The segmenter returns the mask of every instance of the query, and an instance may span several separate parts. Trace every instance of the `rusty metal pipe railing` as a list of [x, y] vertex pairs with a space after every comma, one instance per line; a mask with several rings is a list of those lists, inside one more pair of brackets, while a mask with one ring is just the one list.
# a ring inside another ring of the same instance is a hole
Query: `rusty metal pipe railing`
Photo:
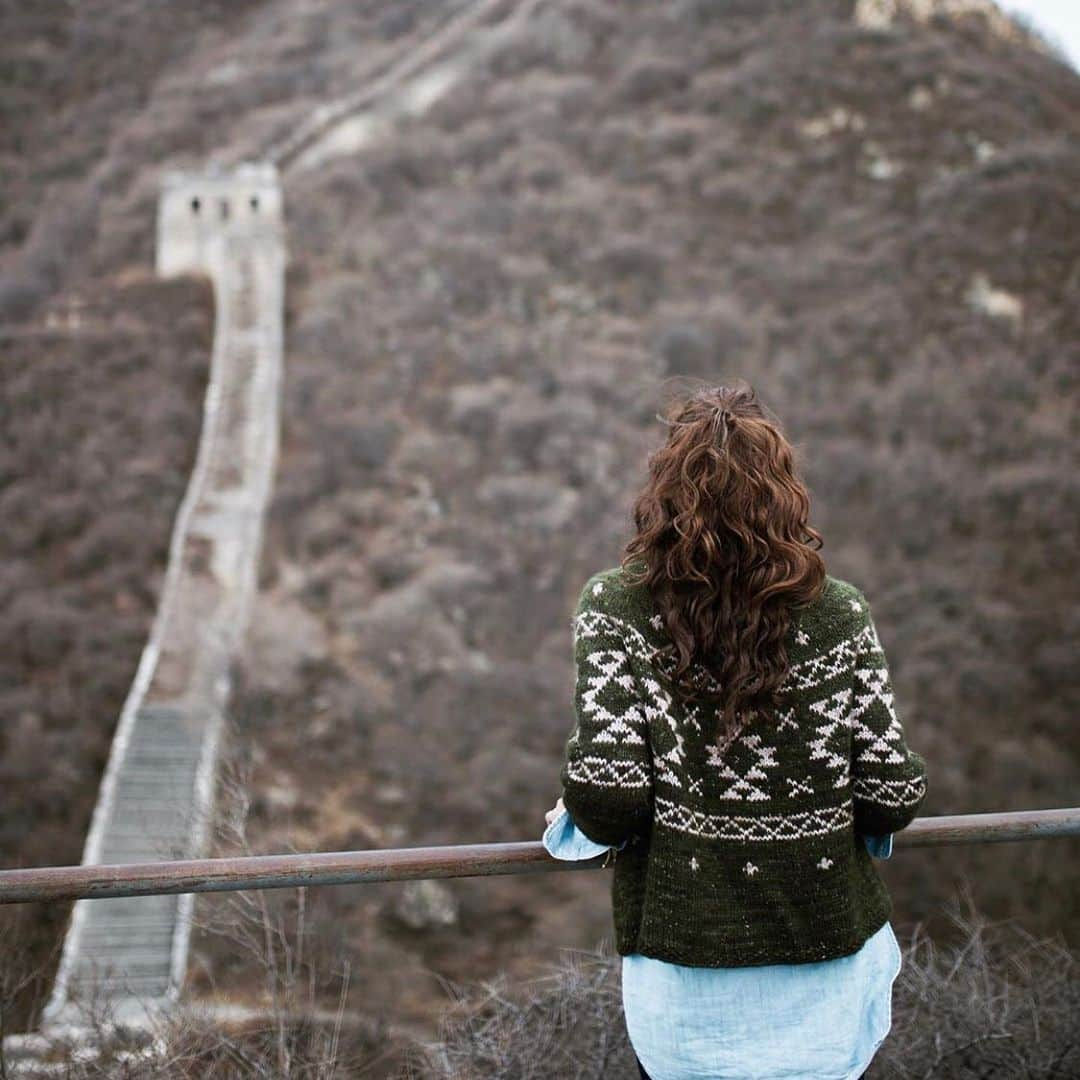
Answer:
[[[0, 903], [12, 903], [268, 889], [307, 886], [355, 884], [429, 878], [470, 877], [596, 869], [606, 864], [604, 855], [585, 861], [559, 861], [549, 856], [539, 841], [398, 849], [168, 861], [143, 864], [30, 868], [0, 871]], [[1080, 808], [1055, 809], [919, 818], [894, 837], [894, 849], [960, 844], [1004, 842], [1080, 835]]]

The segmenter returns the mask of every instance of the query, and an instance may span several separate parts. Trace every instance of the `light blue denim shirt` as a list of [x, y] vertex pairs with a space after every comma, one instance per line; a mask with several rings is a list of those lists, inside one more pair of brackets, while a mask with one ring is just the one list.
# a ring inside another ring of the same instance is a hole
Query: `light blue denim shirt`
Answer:
[[[888, 921], [853, 954], [821, 962], [717, 968], [684, 966], [633, 953], [622, 958], [622, 995], [627, 1031], [634, 1050], [652, 1080], [852, 1080], [862, 1075], [890, 1029], [892, 985], [901, 967], [901, 950]], [[585, 837], [564, 809], [545, 830], [542, 840], [547, 851], [558, 860], [589, 859], [611, 850]], [[864, 837], [870, 854], [878, 858], [891, 857], [893, 836]]]

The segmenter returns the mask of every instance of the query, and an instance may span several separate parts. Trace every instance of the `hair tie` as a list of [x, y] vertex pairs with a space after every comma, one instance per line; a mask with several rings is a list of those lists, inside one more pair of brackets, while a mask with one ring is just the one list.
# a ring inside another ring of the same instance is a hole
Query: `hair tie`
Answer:
[[717, 407], [714, 415], [712, 427], [715, 434], [721, 428], [723, 432], [720, 439], [720, 449], [725, 449], [730, 433], [731, 424], [735, 421], [735, 416], [725, 404]]

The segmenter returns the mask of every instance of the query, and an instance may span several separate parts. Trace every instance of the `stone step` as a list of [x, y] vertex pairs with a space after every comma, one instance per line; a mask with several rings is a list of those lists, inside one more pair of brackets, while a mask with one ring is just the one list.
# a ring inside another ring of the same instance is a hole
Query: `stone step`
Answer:
[[202, 731], [183, 731], [159, 730], [157, 731], [139, 731], [137, 735], [133, 735], [129, 745], [129, 749], [138, 748], [142, 746], [157, 746], [190, 750], [196, 750], [201, 743]]
[[181, 770], [186, 771], [193, 775], [197, 767], [197, 760], [190, 754], [178, 751], [154, 750], [147, 750], [129, 754], [120, 772], [118, 779], [125, 775], [142, 775], [156, 772], [160, 775], [171, 775]]
[[171, 921], [174, 916], [177, 901], [175, 896], [163, 896], [133, 897], [111, 898], [94, 901], [84, 917], [86, 926], [98, 925], [102, 922], [130, 924], [135, 927], [154, 923]]
[[174, 828], [158, 828], [151, 831], [135, 823], [118, 823], [114, 820], [111, 824], [108, 836], [102, 848], [102, 854], [129, 854], [153, 861], [163, 861], [174, 858], [174, 852], [189, 850], [189, 830], [180, 823]]
[[[143, 901], [148, 901], [155, 898], [123, 898], [123, 903], [128, 907], [118, 907], [106, 910], [96, 915], [92, 911], [84, 923], [85, 930], [97, 929], [102, 926], [125, 926], [131, 928], [133, 932], [165, 925], [171, 925], [175, 915], [176, 899], [174, 895], [164, 898], [172, 902], [166, 905], [158, 905], [142, 910], [136, 905]], [[94, 901], [103, 905], [109, 901]]]
[[166, 790], [177, 790], [189, 788], [197, 773], [198, 759], [194, 755], [191, 761], [169, 768], [139, 766], [133, 762], [127, 762], [121, 769], [117, 779], [117, 791], [126, 789], [144, 791], [156, 797], [160, 788], [164, 786]]
[[201, 743], [201, 736], [196, 739], [191, 739], [164, 734], [156, 736], [130, 740], [127, 748], [128, 760], [133, 753], [142, 753], [159, 750], [163, 752], [176, 753], [184, 753], [197, 756]]
[[[186, 810], [191, 801], [190, 796], [195, 784], [189, 783], [181, 789], [166, 787], [162, 788], [159, 794], [154, 794], [152, 788], [142, 788], [119, 785], [116, 792], [114, 805], [122, 805], [128, 807], [138, 801], [141, 813], [148, 813], [159, 817], [173, 811], [180, 806]], [[123, 802], [119, 802], [121, 795]]]
[[[130, 927], [134, 931], [165, 925], [170, 925], [175, 917], [176, 900], [175, 895], [163, 898], [137, 897], [122, 898], [122, 903], [126, 906], [106, 909], [96, 914], [91, 910], [84, 924], [84, 929], [89, 930], [105, 925]], [[171, 902], [141, 908], [137, 905], [154, 899], [165, 899]], [[102, 905], [111, 902], [103, 900], [93, 902]]]
[[186, 837], [169, 841], [163, 839], [147, 842], [142, 837], [130, 837], [124, 838], [110, 837], [103, 846], [101, 857], [103, 863], [109, 865], [124, 863], [154, 863], [172, 860], [176, 852], [187, 852]]
[[104, 974], [115, 976], [122, 972], [137, 974], [168, 973], [169, 965], [168, 949], [153, 948], [141, 950], [133, 948], [129, 949], [98, 950], [95, 955], [95, 963], [86, 965], [86, 970], [93, 968]]
[[[162, 814], [173, 811], [176, 807], [184, 807], [185, 814], [193, 801], [190, 796], [194, 794], [195, 786], [193, 782], [186, 786], [187, 798], [181, 798], [180, 793], [171, 789], [165, 789], [161, 798], [148, 793], [139, 806], [139, 814], [144, 809], [149, 812], [157, 811]], [[118, 799], [114, 805], [114, 816], [116, 807], [123, 807], [126, 816], [134, 815], [138, 798], [138, 789], [117, 787], [117, 793], [123, 792], [123, 801]]]
[[[132, 940], [138, 937], [166, 935], [171, 936], [173, 929], [173, 919], [166, 919], [138, 924], [125, 920], [105, 920], [92, 926], [83, 926], [81, 941], [87, 945], [106, 939], [107, 934], [114, 934], [121, 931]], [[126, 936], [123, 941], [130, 940]]]
[[161, 805], [147, 801], [140, 803], [135, 799], [129, 798], [113, 805], [112, 822], [129, 821], [133, 824], [140, 824], [145, 832], [154, 833], [164, 831], [171, 832], [176, 825], [186, 825], [190, 822], [192, 811], [190, 801], [184, 802], [172, 799]]
[[100, 864], [109, 866], [139, 864], [152, 864], [186, 858], [189, 850], [186, 843], [178, 841], [172, 844], [148, 845], [135, 845], [122, 843], [116, 846], [109, 843], [103, 848], [100, 857]]
[[85, 918], [92, 919], [119, 914], [127, 914], [136, 919], [148, 917], [153, 912], [171, 912], [177, 902], [175, 896], [161, 895], [140, 897], [114, 897], [95, 900], [87, 905]]
[[74, 996], [91, 998], [101, 993], [110, 997], [129, 994], [146, 999], [164, 996], [168, 990], [169, 982], [167, 971], [164, 975], [153, 973], [134, 975], [121, 979], [96, 977], [92, 974], [83, 976], [73, 973], [69, 985]]
[[[171, 924], [154, 928], [153, 932], [146, 930], [134, 931], [125, 925], [107, 926], [95, 928], [94, 934], [85, 933], [82, 939], [85, 959], [93, 959], [100, 967], [125, 964], [131, 955], [151, 955], [160, 956], [169, 951], [173, 936]], [[115, 935], [123, 935], [125, 946], [121, 949], [115, 944], [118, 939]]]
[[135, 830], [131, 835], [148, 838], [152, 842], [167, 841], [174, 842], [189, 835], [193, 809], [190, 805], [166, 807], [158, 811], [142, 813], [134, 800], [127, 800], [114, 808], [110, 823], [110, 835], [115, 828], [117, 835], [124, 835], [126, 830]]

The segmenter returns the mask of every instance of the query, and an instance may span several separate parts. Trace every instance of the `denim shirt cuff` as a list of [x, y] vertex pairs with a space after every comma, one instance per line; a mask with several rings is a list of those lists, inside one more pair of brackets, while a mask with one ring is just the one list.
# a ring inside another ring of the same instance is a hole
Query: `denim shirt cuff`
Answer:
[[[568, 811], [564, 809], [545, 829], [542, 840], [544, 847], [554, 858], [565, 861], [575, 861], [593, 858], [613, 849], [609, 846], [597, 843], [586, 836], [571, 819]], [[621, 850], [628, 841], [624, 841], [613, 850]]]
[[880, 859], [888, 859], [892, 853], [893, 833], [879, 835], [872, 835], [864, 834], [864, 840], [868, 851], [872, 857]]

